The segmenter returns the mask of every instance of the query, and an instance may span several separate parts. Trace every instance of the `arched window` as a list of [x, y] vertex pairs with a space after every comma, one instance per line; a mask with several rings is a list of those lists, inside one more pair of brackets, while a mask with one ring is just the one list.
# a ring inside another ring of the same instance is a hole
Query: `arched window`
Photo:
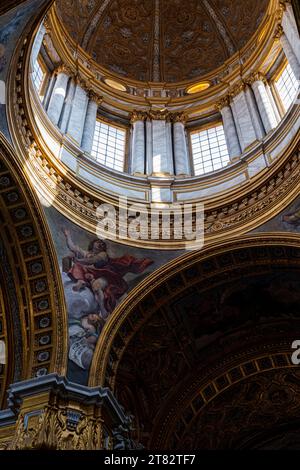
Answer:
[[98, 162], [112, 169], [119, 171], [124, 171], [125, 161], [126, 140], [127, 132], [125, 128], [115, 126], [97, 119], [95, 130], [92, 150], [91, 154]]
[[218, 170], [228, 165], [230, 161], [228, 150], [225, 137], [223, 125], [221, 123], [209, 128], [199, 129], [191, 133], [191, 143], [193, 162], [194, 172], [195, 176], [201, 175]]
[[293, 102], [296, 96], [299, 86], [298, 82], [296, 78], [290, 65], [287, 64], [275, 82], [275, 85], [279, 96], [285, 110], [286, 112]]

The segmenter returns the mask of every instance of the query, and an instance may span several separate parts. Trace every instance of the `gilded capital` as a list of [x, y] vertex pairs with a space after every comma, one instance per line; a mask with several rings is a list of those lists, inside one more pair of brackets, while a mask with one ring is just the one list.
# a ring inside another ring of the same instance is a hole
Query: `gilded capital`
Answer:
[[98, 95], [93, 89], [89, 89], [88, 92], [88, 96], [89, 100], [94, 101], [99, 107], [103, 101], [103, 97]]
[[253, 73], [246, 78], [245, 82], [250, 85], [254, 85], [252, 84], [258, 81], [261, 81], [266, 84], [267, 82], [267, 80], [265, 76], [262, 72], [258, 71]]
[[183, 112], [178, 112], [170, 114], [170, 118], [171, 122], [176, 123], [180, 123], [185, 124], [187, 120], [187, 117], [185, 113]]
[[131, 124], [133, 124], [138, 121], [145, 121], [147, 117], [147, 113], [143, 111], [138, 110], [134, 110], [131, 114], [130, 119], [131, 117]]
[[246, 86], [246, 85], [245, 81], [241, 80], [241, 81], [232, 87], [229, 94], [231, 98], [233, 98], [235, 97], [245, 90]]
[[278, 25], [275, 32], [274, 37], [276, 39], [280, 39], [284, 33], [284, 32], [283, 28], [281, 24], [278, 24]]
[[170, 120], [170, 116], [171, 116], [168, 110], [166, 109], [162, 109], [164, 110], [150, 110], [148, 113], [148, 117], [153, 120]]
[[216, 108], [219, 112], [220, 111], [225, 107], [229, 107], [230, 105], [231, 100], [231, 96], [229, 95], [227, 95], [223, 97], [216, 103]]
[[72, 72], [71, 68], [64, 64], [60, 64], [55, 70], [55, 73], [58, 74], [64, 73], [64, 74], [72, 76]]

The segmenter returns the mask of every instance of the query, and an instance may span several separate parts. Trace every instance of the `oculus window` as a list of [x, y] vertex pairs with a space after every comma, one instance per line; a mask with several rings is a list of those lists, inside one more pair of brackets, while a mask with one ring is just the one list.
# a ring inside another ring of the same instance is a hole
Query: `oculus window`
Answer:
[[201, 175], [218, 170], [228, 165], [230, 161], [228, 150], [225, 137], [223, 125], [221, 124], [211, 128], [199, 130], [191, 133], [191, 143], [193, 162], [194, 172], [195, 176]]
[[293, 102], [297, 94], [298, 88], [299, 87], [298, 82], [294, 74], [290, 65], [288, 64], [284, 69], [278, 79], [276, 80], [275, 85], [279, 95], [286, 112]]
[[126, 130], [106, 123], [99, 120], [97, 120], [95, 130], [92, 150], [91, 154], [98, 162], [112, 169], [119, 171], [124, 171], [125, 159], [126, 137]]

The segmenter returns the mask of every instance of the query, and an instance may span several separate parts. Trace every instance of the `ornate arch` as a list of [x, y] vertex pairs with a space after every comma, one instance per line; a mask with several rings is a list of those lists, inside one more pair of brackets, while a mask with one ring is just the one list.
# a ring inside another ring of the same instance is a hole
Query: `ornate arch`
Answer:
[[[28, 177], [13, 150], [0, 133], [0, 204], [1, 234], [0, 238], [1, 280], [3, 324], [5, 328], [9, 366], [7, 370], [6, 382], [22, 380], [55, 372], [61, 375], [65, 374], [66, 368], [68, 340], [67, 335], [67, 319], [63, 289], [57, 260], [52, 241], [42, 208]], [[10, 371], [13, 363], [15, 372]]]
[[[110, 386], [120, 401], [137, 416], [137, 438], [152, 449], [180, 448], [181, 439], [189, 437], [189, 430], [209, 405], [213, 409], [211, 402], [223, 394], [230, 394], [230, 388], [247, 387], [256, 375], [259, 385], [268, 373], [281, 383], [282, 389], [285, 375], [294, 374], [297, 381], [297, 370], [289, 371], [294, 367], [291, 361], [291, 344], [300, 334], [300, 322], [295, 306], [272, 311], [272, 306], [263, 310], [270, 285], [279, 291], [281, 280], [290, 275], [288, 282], [290, 290], [295, 284], [295, 305], [299, 306], [298, 283], [300, 264], [300, 241], [298, 235], [267, 234], [263, 236], [254, 235], [232, 240], [213, 246], [208, 246], [200, 252], [193, 252], [171, 262], [135, 289], [119, 307], [107, 324], [98, 345], [90, 373], [90, 386], [103, 385]], [[249, 314], [246, 303], [243, 311], [233, 303], [250, 296], [257, 296], [258, 308]], [[260, 287], [256, 294], [256, 282]], [[127, 391], [126, 384], [132, 384]]]

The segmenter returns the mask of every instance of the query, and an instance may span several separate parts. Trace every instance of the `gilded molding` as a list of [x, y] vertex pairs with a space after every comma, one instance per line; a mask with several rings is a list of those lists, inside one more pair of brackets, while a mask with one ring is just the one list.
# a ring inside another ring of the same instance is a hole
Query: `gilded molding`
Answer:
[[78, 424], [74, 426], [69, 424], [68, 416], [69, 410], [72, 414], [72, 409], [68, 410], [66, 406], [60, 406], [55, 404], [48, 406], [37, 414], [38, 418], [32, 419], [25, 425], [25, 418], [28, 419], [26, 413], [21, 413], [17, 420], [15, 433], [12, 442], [7, 446], [7, 450], [17, 450], [45, 448], [55, 450], [98, 450], [104, 448], [103, 441], [103, 430], [102, 419], [86, 415], [83, 410], [74, 410], [73, 413], [77, 413], [80, 416]]
[[278, 40], [284, 35], [284, 31], [282, 25], [280, 24], [279, 23], [275, 31], [274, 38]]

